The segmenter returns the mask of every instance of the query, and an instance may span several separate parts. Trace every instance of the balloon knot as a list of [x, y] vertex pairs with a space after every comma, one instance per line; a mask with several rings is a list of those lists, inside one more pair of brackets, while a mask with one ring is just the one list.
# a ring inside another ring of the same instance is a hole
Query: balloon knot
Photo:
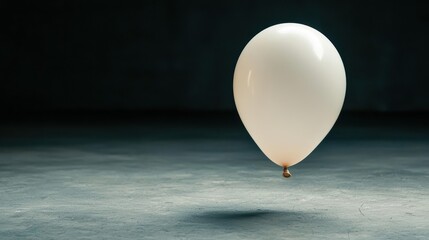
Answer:
[[284, 167], [283, 170], [283, 177], [288, 178], [292, 176], [292, 175], [289, 171], [288, 167]]

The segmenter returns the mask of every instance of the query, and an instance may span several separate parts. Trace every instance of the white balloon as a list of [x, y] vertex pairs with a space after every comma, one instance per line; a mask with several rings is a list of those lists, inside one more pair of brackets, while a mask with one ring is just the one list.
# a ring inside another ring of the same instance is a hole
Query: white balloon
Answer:
[[286, 168], [296, 164], [304, 159], [312, 152], [328, 133], [334, 124], [340, 112], [344, 101], [346, 88], [346, 79], [345, 70], [340, 55], [332, 43], [320, 32], [308, 26], [294, 23], [285, 23], [272, 26], [260, 32], [246, 45], [239, 58], [235, 69], [233, 87], [235, 103], [241, 119], [252, 138], [267, 157], [276, 164]]

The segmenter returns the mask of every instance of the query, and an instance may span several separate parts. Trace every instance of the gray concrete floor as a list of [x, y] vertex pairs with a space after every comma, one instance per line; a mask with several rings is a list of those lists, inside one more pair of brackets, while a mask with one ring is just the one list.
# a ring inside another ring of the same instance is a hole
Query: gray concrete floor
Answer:
[[238, 122], [219, 119], [175, 122], [174, 118], [160, 123], [154, 120], [150, 122], [73, 124], [40, 123], [36, 124], [2, 124], [0, 143], [0, 239], [248, 239], [429, 239], [429, 130], [425, 123], [401, 122], [387, 124], [382, 120], [373, 122], [351, 117], [351, 121], [337, 125], [327, 139], [305, 160], [291, 169], [293, 177], [289, 179], [281, 178], [281, 169], [265, 158]]

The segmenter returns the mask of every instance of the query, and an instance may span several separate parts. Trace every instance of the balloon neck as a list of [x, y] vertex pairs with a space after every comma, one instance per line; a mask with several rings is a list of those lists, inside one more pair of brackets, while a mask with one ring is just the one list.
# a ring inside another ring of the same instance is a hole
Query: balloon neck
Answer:
[[288, 167], [284, 167], [283, 170], [283, 177], [288, 178], [292, 176], [292, 175], [289, 171]]

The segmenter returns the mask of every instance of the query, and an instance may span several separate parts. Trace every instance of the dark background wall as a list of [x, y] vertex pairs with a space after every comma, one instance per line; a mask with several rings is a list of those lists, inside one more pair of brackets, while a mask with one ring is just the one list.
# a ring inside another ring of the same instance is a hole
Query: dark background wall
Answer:
[[421, 1], [337, 1], [235, 1], [220, 0], [207, 2], [203, 1], [78, 1], [35, 1], [24, 3], [5, 1], [0, 2], [1, 19], [0, 58], [0, 106], [4, 111], [17, 112], [23, 111], [80, 110], [233, 110], [232, 79], [235, 63], [243, 47], [257, 33], [268, 26], [284, 22], [296, 22], [310, 25], [325, 34], [339, 50], [346, 68], [348, 85], [345, 109], [365, 111], [429, 111], [429, 76], [427, 68], [429, 63], [429, 11]]

